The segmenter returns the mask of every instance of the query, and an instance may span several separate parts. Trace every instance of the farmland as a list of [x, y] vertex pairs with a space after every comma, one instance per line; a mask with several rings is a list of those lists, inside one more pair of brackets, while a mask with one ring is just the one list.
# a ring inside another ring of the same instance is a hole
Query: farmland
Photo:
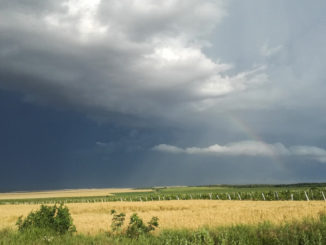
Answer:
[[151, 201], [174, 200], [210, 199], [215, 200], [253, 200], [257, 201], [296, 200], [325, 200], [326, 192], [326, 184], [296, 184], [294, 185], [254, 185], [232, 186], [225, 185], [215, 186], [174, 187], [156, 187], [141, 189], [89, 189], [62, 191], [50, 191], [19, 193], [0, 193], [0, 204], [47, 204], [59, 202], [70, 203], [84, 203], [124, 201], [128, 202], [133, 201]]
[[[143, 192], [147, 190], [139, 190], [128, 188], [121, 188], [117, 189], [109, 188], [103, 188], [101, 189], [78, 189], [56, 190], [45, 191], [25, 192], [18, 192], [0, 193], [0, 200], [20, 200], [28, 199], [26, 200], [35, 199], [41, 199], [45, 200], [53, 198], [53, 199], [58, 198], [67, 199], [77, 197], [91, 197], [106, 196], [113, 195], [117, 193], [123, 194], [122, 193], [134, 192], [132, 193]], [[146, 191], [152, 191], [150, 189]]]
[[[246, 186], [210, 186], [188, 187], [157, 187], [141, 189], [104, 189], [82, 190], [48, 191], [25, 193], [6, 193], [0, 194], [0, 230], [10, 229], [9, 234], [14, 236], [16, 228], [15, 224], [19, 216], [23, 215], [25, 217], [32, 211], [38, 210], [41, 204], [49, 204], [63, 202], [69, 209], [79, 236], [101, 236], [110, 230], [112, 218], [110, 210], [115, 210], [126, 214], [126, 221], [130, 218], [133, 213], [138, 213], [140, 218], [147, 222], [154, 216], [159, 218], [159, 227], [153, 234], [159, 237], [167, 231], [177, 232], [184, 231], [188, 234], [204, 229], [214, 233], [216, 229], [229, 229], [241, 225], [250, 229], [255, 229], [265, 222], [281, 232], [283, 228], [277, 228], [310, 220], [309, 223], [319, 222], [320, 214], [326, 214], [326, 204], [324, 197], [326, 190], [324, 184], [299, 184], [301, 185], [273, 186], [262, 185]], [[121, 229], [125, 229], [129, 222], [125, 222]]]
[[[96, 234], [104, 231], [108, 231], [111, 223], [110, 209], [114, 209], [120, 212], [125, 212], [128, 220], [132, 213], [136, 213], [147, 222], [153, 216], [157, 216], [160, 221], [160, 226], [159, 230], [170, 229], [189, 229], [194, 230], [204, 226], [212, 228], [219, 226], [228, 226], [238, 224], [257, 224], [263, 221], [269, 221], [274, 224], [280, 224], [285, 221], [300, 220], [306, 217], [311, 217], [316, 218], [320, 212], [326, 212], [326, 203], [322, 201], [307, 202], [303, 201], [296, 202], [286, 201], [272, 201], [268, 202], [260, 201], [245, 201], [191, 200], [174, 200], [170, 201], [140, 202], [117, 202], [95, 203], [75, 203], [67, 204], [71, 213], [78, 232], [86, 234]], [[20, 215], [26, 216], [30, 211], [38, 209], [40, 205], [32, 204], [27, 204], [23, 205], [0, 205], [0, 220], [2, 220], [0, 228], [10, 227], [15, 229], [15, 222]]]

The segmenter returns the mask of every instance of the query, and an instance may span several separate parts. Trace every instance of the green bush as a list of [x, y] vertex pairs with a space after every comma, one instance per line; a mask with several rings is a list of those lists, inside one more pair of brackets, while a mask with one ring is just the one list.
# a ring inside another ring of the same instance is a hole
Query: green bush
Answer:
[[125, 219], [125, 214], [123, 213], [117, 214], [117, 213], [113, 208], [111, 211], [111, 215], [113, 215], [111, 226], [113, 232], [117, 232], [120, 231]]
[[68, 208], [62, 204], [59, 206], [55, 205], [53, 206], [49, 206], [41, 205], [40, 210], [34, 212], [30, 212], [24, 220], [20, 215], [16, 223], [20, 232], [36, 230], [40, 230], [44, 231], [53, 232], [59, 234], [71, 233], [77, 231], [74, 225]]
[[149, 224], [145, 225], [142, 219], [138, 217], [137, 213], [134, 213], [130, 218], [130, 222], [127, 228], [126, 233], [129, 238], [137, 238], [141, 235], [144, 235], [152, 231], [157, 227], [158, 227], [158, 218], [156, 217], [152, 217], [152, 219], [147, 223]]
[[[139, 236], [148, 234], [150, 232], [154, 230], [155, 230], [155, 228], [159, 226], [158, 221], [158, 217], [152, 217], [152, 219], [146, 225], [141, 218], [138, 217], [137, 213], [135, 213], [130, 217], [130, 221], [125, 233], [129, 238], [139, 238]], [[125, 214], [123, 213], [118, 214], [115, 210], [111, 210], [111, 215], [113, 215], [111, 226], [112, 231], [114, 232], [121, 231], [121, 226], [122, 228], [125, 218]], [[120, 234], [124, 234], [124, 231], [123, 233]]]

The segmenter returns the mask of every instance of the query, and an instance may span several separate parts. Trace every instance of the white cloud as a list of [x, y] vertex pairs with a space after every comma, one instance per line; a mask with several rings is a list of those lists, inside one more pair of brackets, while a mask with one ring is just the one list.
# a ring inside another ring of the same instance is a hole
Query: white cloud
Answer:
[[276, 156], [298, 156], [305, 157], [316, 160], [320, 162], [326, 162], [326, 150], [324, 149], [312, 146], [292, 146], [288, 148], [281, 143], [270, 144], [259, 141], [241, 141], [223, 145], [217, 144], [202, 148], [196, 147], [181, 148], [171, 145], [161, 144], [153, 147], [152, 150], [170, 153], [197, 154], [200, 155], [214, 155], [218, 156], [222, 155], [237, 156], [265, 156], [269, 157]]
[[217, 144], [209, 146], [204, 148], [194, 147], [184, 148], [184, 149], [169, 145], [162, 144], [154, 147], [153, 149], [155, 150], [172, 153], [202, 154], [227, 155], [237, 155], [260, 156], [270, 156], [282, 154], [288, 154], [288, 150], [280, 143], [274, 144], [267, 144], [263, 142], [259, 141], [239, 141], [241, 142], [236, 142], [225, 145], [221, 145]]
[[91, 1], [83, 0], [68, 0], [60, 4], [64, 10], [59, 12], [50, 13], [42, 18], [49, 28], [53, 28], [68, 32], [71, 34], [77, 34], [81, 41], [86, 41], [91, 38], [95, 38], [97, 36], [102, 36], [108, 31], [108, 27], [101, 24], [96, 17], [101, 0], [95, 0]]
[[165, 144], [161, 144], [156, 146], [155, 147], [154, 145], [153, 150], [165, 152], [172, 153], [184, 153], [185, 151], [181, 148], [174, 146]]
[[6, 72], [1, 87], [22, 91], [32, 98], [50, 103], [58, 103], [76, 107], [80, 110], [114, 112], [144, 116], [153, 116], [162, 118], [177, 115], [179, 111], [191, 111], [195, 104], [200, 105], [205, 100], [252, 88], [268, 79], [261, 68], [226, 74], [232, 70], [233, 64], [215, 60], [207, 56], [203, 51], [203, 47], [210, 43], [209, 36], [227, 14], [222, 0], [217, 1], [203, 0], [172, 0], [160, 2], [152, 0], [140, 1], [131, 0], [123, 1], [114, 0], [104, 1], [67, 0], [57, 2], [47, 7], [42, 5], [43, 11], [31, 8], [20, 8], [14, 4], [9, 8], [2, 8], [0, 3], [0, 32], [7, 32], [6, 36], [0, 36], [1, 53], [0, 59], [7, 62], [1, 62], [0, 69]]

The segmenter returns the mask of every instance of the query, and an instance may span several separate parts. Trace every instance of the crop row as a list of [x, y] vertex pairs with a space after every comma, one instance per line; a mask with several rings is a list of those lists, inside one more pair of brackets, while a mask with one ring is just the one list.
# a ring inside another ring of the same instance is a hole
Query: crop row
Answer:
[[237, 192], [221, 193], [217, 192], [213, 193], [188, 193], [184, 194], [180, 193], [170, 193], [166, 194], [156, 193], [142, 193], [141, 195], [134, 193], [134, 195], [117, 195], [98, 197], [88, 197], [66, 198], [51, 198], [29, 199], [0, 200], [0, 204], [49, 204], [61, 202], [66, 203], [84, 203], [107, 202], [128, 201], [133, 202], [138, 201], [142, 202], [147, 201], [179, 200], [252, 200], [262, 201], [293, 200], [293, 201], [300, 200], [304, 200], [308, 201], [313, 200], [326, 200], [324, 191], [311, 190], [309, 191], [287, 191], [249, 192]]

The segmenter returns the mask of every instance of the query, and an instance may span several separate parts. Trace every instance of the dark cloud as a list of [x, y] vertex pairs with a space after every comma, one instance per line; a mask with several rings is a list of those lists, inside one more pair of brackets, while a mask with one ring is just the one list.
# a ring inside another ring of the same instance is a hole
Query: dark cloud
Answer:
[[[10, 10], [3, 13], [0, 28], [5, 33], [0, 40], [2, 48], [1, 58], [7, 61], [2, 64], [2, 87], [11, 87], [28, 93], [30, 97], [57, 100], [74, 107], [123, 113], [141, 116], [153, 116], [165, 119], [176, 117], [182, 111], [196, 112], [197, 104], [209, 99], [247, 89], [255, 84], [263, 82], [266, 78], [259, 69], [252, 69], [229, 76], [224, 73], [231, 69], [229, 65], [213, 60], [202, 52], [202, 46], [208, 42], [207, 33], [211, 32], [225, 15], [225, 10], [219, 1], [175, 1], [159, 4], [150, 2], [138, 3], [132, 1], [122, 3], [118, 1], [103, 2], [97, 1], [91, 3], [70, 0], [57, 3], [60, 8], [49, 8], [47, 12], [32, 12], [17, 3], [10, 5]], [[12, 74], [26, 77], [25, 81], [9, 78]], [[134, 38], [135, 35], [142, 35], [147, 38]], [[148, 20], [158, 18], [157, 23]]]
[[[232, 142], [263, 142], [271, 147], [276, 141], [290, 152], [280, 163], [261, 157], [248, 156], [243, 168], [248, 167], [247, 180], [252, 180], [252, 176], [265, 180], [253, 172], [262, 171], [260, 161], [268, 162], [270, 175], [264, 170], [262, 175], [271, 181], [304, 179], [304, 162], [314, 166], [307, 179], [312, 179], [323, 168], [325, 141], [326, 112], [324, 97], [326, 90], [326, 72], [324, 68], [326, 32], [325, 2], [255, 0], [245, 1], [200, 0], [142, 1], [92, 1], [78, 0], [44, 1], [0, 1], [0, 86], [3, 96], [11, 91], [20, 93], [22, 99], [21, 108], [34, 105], [44, 109], [39, 115], [33, 114], [35, 120], [46, 115], [47, 111], [64, 111], [62, 117], [67, 118], [73, 114], [78, 126], [77, 117], [91, 117], [93, 121], [77, 134], [83, 135], [88, 129], [94, 137], [70, 136], [88, 142], [87, 147], [69, 147], [58, 161], [64, 166], [68, 166], [69, 159], [73, 162], [83, 162], [85, 169], [91, 170], [85, 162], [93, 160], [99, 164], [93, 169], [110, 168], [116, 161], [138, 173], [128, 180], [149, 178], [148, 183], [163, 183], [168, 174], [160, 176], [159, 172], [175, 172], [168, 180], [176, 184], [189, 183], [204, 161], [208, 167], [201, 172], [210, 176], [207, 180], [214, 182], [213, 170], [227, 173], [231, 178], [227, 179], [220, 175], [215, 180], [231, 182], [238, 175], [230, 172], [231, 166], [235, 167], [238, 157], [192, 155], [186, 154], [169, 155], [150, 150], [158, 145], [181, 151], [193, 147], [203, 150], [212, 145], [224, 146]], [[6, 116], [9, 109], [3, 106], [1, 114]], [[55, 134], [49, 134], [48, 140], [55, 138]], [[117, 167], [117, 172], [122, 173], [122, 167]], [[156, 173], [151, 177], [146, 170]], [[244, 177], [236, 182], [247, 182]], [[300, 159], [298, 167], [293, 163]], [[22, 148], [18, 139], [15, 144]], [[172, 167], [165, 162], [174, 162]], [[196, 183], [207, 183], [198, 179]], [[30, 129], [22, 124], [21, 128]], [[290, 148], [296, 146], [307, 148]], [[17, 162], [23, 159], [11, 160]]]

